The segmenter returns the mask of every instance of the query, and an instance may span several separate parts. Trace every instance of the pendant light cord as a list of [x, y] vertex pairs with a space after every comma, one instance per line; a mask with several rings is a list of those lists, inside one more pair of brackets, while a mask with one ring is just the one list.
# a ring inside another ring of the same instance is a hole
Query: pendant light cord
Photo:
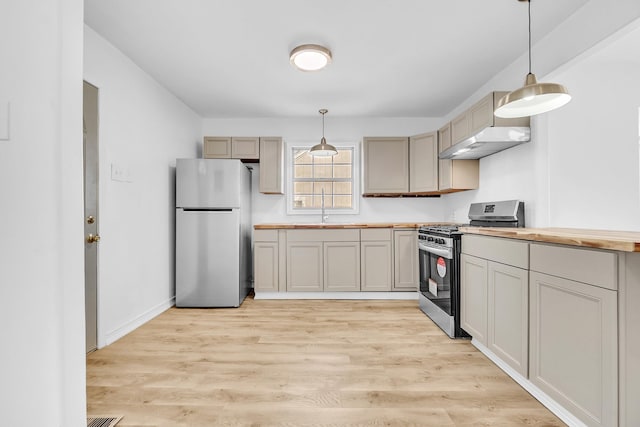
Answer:
[[527, 0], [528, 6], [528, 30], [529, 50], [529, 74], [531, 74], [531, 64], [532, 60], [531, 51], [531, 0]]

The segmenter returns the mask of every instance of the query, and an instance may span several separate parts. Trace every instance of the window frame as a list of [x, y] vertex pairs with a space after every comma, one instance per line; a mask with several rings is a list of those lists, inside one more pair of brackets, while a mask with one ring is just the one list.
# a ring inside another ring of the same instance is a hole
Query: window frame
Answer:
[[[317, 144], [317, 142], [301, 142], [287, 142], [285, 145], [285, 154], [286, 172], [285, 176], [286, 184], [286, 209], [287, 215], [321, 215], [321, 209], [306, 208], [304, 209], [294, 209], [293, 204], [294, 197], [293, 186], [294, 171], [293, 156], [294, 150], [309, 150], [312, 146]], [[352, 149], [352, 176], [351, 180], [352, 186], [352, 209], [336, 208], [325, 208], [325, 214], [330, 215], [350, 215], [359, 214], [360, 184], [360, 145], [356, 142], [330, 142], [338, 149]]]

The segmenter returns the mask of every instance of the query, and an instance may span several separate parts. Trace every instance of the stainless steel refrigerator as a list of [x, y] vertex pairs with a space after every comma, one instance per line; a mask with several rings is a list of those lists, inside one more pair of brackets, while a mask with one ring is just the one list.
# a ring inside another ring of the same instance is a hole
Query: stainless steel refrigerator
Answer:
[[239, 307], [250, 290], [251, 266], [251, 171], [238, 159], [177, 159], [176, 164], [176, 307]]

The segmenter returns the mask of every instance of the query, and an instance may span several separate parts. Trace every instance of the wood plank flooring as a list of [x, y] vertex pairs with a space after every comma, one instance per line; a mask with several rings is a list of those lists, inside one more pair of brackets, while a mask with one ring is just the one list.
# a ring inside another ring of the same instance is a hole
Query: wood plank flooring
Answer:
[[257, 300], [248, 297], [239, 309], [171, 309], [113, 344], [87, 356], [87, 388], [88, 414], [125, 415], [117, 427], [152, 426], [454, 426], [561, 426], [565, 425], [465, 340], [451, 340], [418, 309], [416, 301]]

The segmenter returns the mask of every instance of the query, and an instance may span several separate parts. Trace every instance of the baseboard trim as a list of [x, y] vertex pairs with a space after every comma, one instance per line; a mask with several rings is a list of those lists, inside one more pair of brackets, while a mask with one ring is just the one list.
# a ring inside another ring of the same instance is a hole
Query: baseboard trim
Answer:
[[175, 305], [175, 297], [172, 298], [153, 307], [115, 330], [108, 332], [106, 338], [104, 346], [98, 347], [100, 348], [104, 347], [116, 341], [149, 321]]
[[529, 393], [566, 424], [571, 427], [588, 427], [583, 422], [540, 389], [503, 361], [484, 345], [473, 338], [470, 342], [482, 353], [501, 369]]
[[261, 292], [259, 291], [255, 293], [254, 299], [258, 300], [263, 299], [276, 299], [280, 300], [291, 299], [319, 299], [342, 300], [418, 300], [418, 292]]

